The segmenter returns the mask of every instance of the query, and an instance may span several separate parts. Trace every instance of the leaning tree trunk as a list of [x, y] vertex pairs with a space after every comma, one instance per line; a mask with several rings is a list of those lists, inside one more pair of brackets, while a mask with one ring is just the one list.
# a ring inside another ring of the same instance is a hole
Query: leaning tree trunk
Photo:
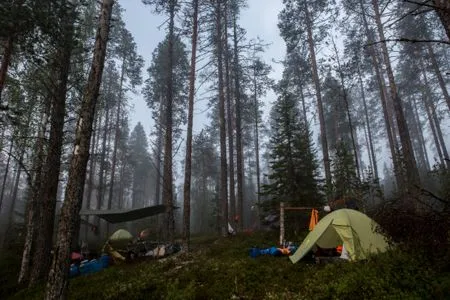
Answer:
[[433, 3], [435, 7], [435, 10], [440, 19], [445, 30], [447, 34], [448, 39], [450, 40], [450, 2], [447, 0], [433, 0]]
[[427, 48], [429, 57], [432, 64], [432, 66], [437, 77], [439, 85], [441, 89], [445, 100], [450, 112], [450, 96], [447, 89], [446, 84], [444, 80], [441, 72], [434, 52], [431, 43], [427, 43]]
[[184, 189], [183, 232], [183, 240], [184, 248], [189, 252], [190, 240], [190, 225], [191, 203], [191, 185], [192, 163], [192, 149], [193, 115], [194, 103], [196, 71], [197, 40], [198, 38], [198, 12], [199, 0], [192, 0], [193, 16], [192, 42], [191, 57], [191, 62], [189, 78], [188, 114], [188, 119], [186, 143], [185, 169], [184, 180]]
[[94, 48], [94, 54], [88, 81], [84, 93], [81, 108], [80, 115], [77, 122], [73, 155], [70, 163], [68, 181], [65, 194], [65, 200], [61, 212], [61, 217], [58, 228], [58, 236], [53, 258], [52, 267], [49, 274], [45, 297], [48, 300], [53, 299], [58, 300], [67, 298], [67, 291], [69, 268], [70, 248], [75, 231], [79, 229], [80, 218], [79, 213], [81, 206], [88, 159], [89, 159], [89, 146], [92, 132], [92, 128], [102, 75], [110, 26], [110, 21], [114, 0], [103, 0], [100, 15], [99, 25]]
[[70, 69], [70, 63], [72, 51], [75, 15], [75, 8], [69, 8], [68, 16], [64, 13], [63, 21], [64, 31], [63, 36], [56, 54], [55, 68], [57, 85], [54, 93], [51, 93], [51, 102], [52, 108], [50, 126], [50, 132], [47, 156], [43, 169], [43, 183], [40, 191], [40, 195], [42, 206], [40, 217], [38, 233], [35, 242], [36, 247], [34, 253], [30, 281], [31, 285], [35, 284], [38, 280], [42, 279], [49, 273], [51, 254], [51, 250], [53, 243], [54, 224], [61, 160], [62, 149], [64, 137], [64, 126], [67, 86]]
[[216, 12], [215, 10], [216, 18], [216, 46], [218, 69], [219, 111], [219, 120], [220, 142], [220, 174], [219, 197], [219, 210], [220, 226], [219, 226], [221, 235], [227, 236], [228, 232], [228, 206], [227, 183], [227, 165], [226, 142], [225, 106], [224, 84], [223, 73], [223, 55], [222, 34], [223, 36], [222, 27], [222, 11], [221, 4], [222, 0], [216, 0]]
[[319, 118], [321, 137], [321, 142], [325, 173], [326, 181], [327, 188], [330, 189], [332, 185], [331, 176], [330, 158], [329, 157], [328, 142], [326, 134], [326, 128], [323, 107], [321, 93], [321, 86], [319, 77], [318, 72], [314, 42], [313, 32], [312, 27], [313, 26], [308, 7], [308, 5], [305, 0], [304, 8], [305, 6], [305, 19], [307, 27], [308, 43], [311, 60], [311, 64], [316, 93], [317, 102]]
[[175, 231], [175, 226], [173, 202], [173, 168], [172, 164], [173, 158], [172, 159], [173, 125], [173, 79], [174, 57], [174, 46], [173, 48], [174, 36], [175, 0], [170, 0], [169, 9], [170, 13], [169, 26], [168, 51], [168, 70], [167, 72], [166, 109], [165, 113], [166, 121], [164, 148], [163, 175], [163, 201], [166, 208], [166, 214], [165, 227], [167, 240], [173, 243]]
[[233, 15], [233, 38], [234, 48], [233, 46], [234, 54], [234, 71], [235, 89], [236, 115], [236, 133], [237, 171], [237, 201], [238, 227], [241, 232], [243, 230], [244, 220], [243, 203], [244, 205], [244, 170], [242, 136], [241, 98], [241, 94], [240, 79], [241, 81], [240, 70], [238, 44], [237, 12], [235, 11]]
[[[433, 99], [427, 75], [422, 61], [421, 62], [421, 66], [425, 85], [425, 89], [427, 97], [424, 99], [428, 99], [425, 104], [430, 113], [430, 117], [431, 117], [434, 123], [435, 127], [435, 132], [440, 145], [443, 160], [448, 168], [450, 168], [450, 163], [447, 148], [444, 141], [443, 134], [441, 129], [440, 122], [437, 116], [435, 106], [433, 102]], [[439, 146], [437, 143], [436, 145], [437, 149]]]

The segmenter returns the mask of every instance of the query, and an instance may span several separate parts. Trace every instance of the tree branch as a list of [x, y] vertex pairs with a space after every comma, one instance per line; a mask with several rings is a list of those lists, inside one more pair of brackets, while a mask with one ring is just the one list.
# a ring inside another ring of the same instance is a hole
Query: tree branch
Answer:
[[372, 46], [380, 43], [393, 42], [400, 42], [419, 43], [436, 43], [450, 45], [450, 41], [440, 40], [435, 40], [431, 39], [425, 40], [421, 40], [405, 38], [399, 38], [395, 39], [387, 39], [374, 42], [366, 44], [365, 47], [368, 46]]

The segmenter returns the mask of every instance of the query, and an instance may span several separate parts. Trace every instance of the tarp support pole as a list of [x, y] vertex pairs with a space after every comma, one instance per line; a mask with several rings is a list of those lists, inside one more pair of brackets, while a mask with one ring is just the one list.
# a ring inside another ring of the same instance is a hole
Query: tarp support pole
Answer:
[[285, 233], [284, 220], [284, 213], [285, 215], [284, 206], [284, 202], [280, 202], [280, 242], [280, 246], [283, 246], [284, 242]]

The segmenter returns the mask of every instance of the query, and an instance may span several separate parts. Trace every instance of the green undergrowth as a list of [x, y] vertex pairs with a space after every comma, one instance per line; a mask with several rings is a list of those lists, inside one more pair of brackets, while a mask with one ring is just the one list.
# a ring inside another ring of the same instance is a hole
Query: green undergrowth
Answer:
[[[273, 234], [256, 234], [250, 235], [241, 235], [230, 238], [198, 237], [192, 240], [192, 254], [180, 254], [164, 260], [149, 260], [121, 266], [115, 266], [98, 273], [72, 279], [69, 286], [69, 299], [450, 299], [450, 274], [447, 267], [439, 268], [420, 255], [394, 251], [375, 256], [365, 262], [318, 265], [307, 262], [300, 262], [294, 265], [287, 257], [275, 257], [265, 256], [250, 258], [248, 254], [251, 246], [266, 247], [276, 245], [277, 236]], [[42, 299], [43, 287], [38, 286], [32, 289], [21, 290], [11, 299]]]

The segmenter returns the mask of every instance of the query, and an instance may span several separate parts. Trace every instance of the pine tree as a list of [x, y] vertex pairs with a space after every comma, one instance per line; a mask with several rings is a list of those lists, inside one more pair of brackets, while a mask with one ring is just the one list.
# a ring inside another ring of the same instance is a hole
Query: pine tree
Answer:
[[268, 177], [269, 183], [262, 186], [263, 193], [272, 199], [272, 203], [287, 202], [291, 205], [304, 206], [314, 206], [320, 203], [322, 199], [319, 189], [318, 166], [317, 158], [310, 142], [310, 133], [306, 124], [301, 121], [301, 113], [295, 100], [287, 91], [282, 91], [279, 97], [272, 108], [270, 124], [271, 124], [269, 148], [270, 157], [269, 164], [270, 171]]

